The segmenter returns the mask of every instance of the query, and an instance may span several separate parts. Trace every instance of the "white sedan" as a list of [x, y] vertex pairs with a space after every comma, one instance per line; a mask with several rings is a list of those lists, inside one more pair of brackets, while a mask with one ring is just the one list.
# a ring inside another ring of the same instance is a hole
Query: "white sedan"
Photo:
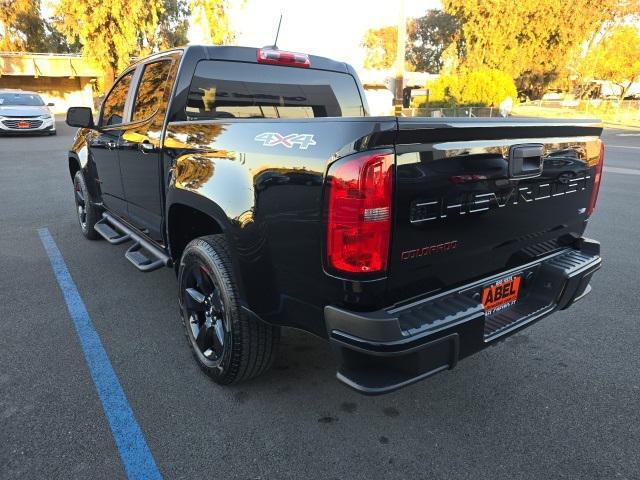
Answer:
[[56, 135], [55, 119], [49, 108], [53, 103], [45, 104], [41, 97], [37, 93], [19, 90], [0, 90], [0, 134], [13, 134], [36, 133]]

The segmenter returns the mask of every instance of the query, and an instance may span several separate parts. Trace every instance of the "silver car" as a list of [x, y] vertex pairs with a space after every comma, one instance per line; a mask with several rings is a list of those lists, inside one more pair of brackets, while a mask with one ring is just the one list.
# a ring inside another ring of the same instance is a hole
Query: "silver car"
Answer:
[[0, 134], [40, 133], [52, 135], [56, 135], [55, 119], [49, 108], [53, 103], [45, 104], [41, 97], [37, 93], [33, 92], [18, 90], [0, 90]]

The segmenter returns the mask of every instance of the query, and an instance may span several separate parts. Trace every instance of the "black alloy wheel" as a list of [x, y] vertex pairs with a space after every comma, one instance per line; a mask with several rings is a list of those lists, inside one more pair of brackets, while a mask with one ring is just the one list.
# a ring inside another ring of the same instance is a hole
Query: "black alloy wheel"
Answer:
[[193, 354], [200, 368], [217, 383], [223, 385], [240, 382], [258, 376], [271, 366], [275, 357], [280, 337], [280, 328], [266, 323], [243, 309], [232, 259], [232, 250], [224, 235], [219, 234], [196, 238], [187, 245], [182, 253], [178, 270], [178, 284], [179, 302], [185, 333]]
[[219, 288], [215, 283], [207, 267], [195, 261], [186, 270], [183, 274], [183, 302], [184, 314], [189, 323], [190, 340], [194, 349], [204, 364], [210, 367], [220, 367], [225, 351], [225, 344], [231, 341], [230, 335], [225, 323], [225, 309]]

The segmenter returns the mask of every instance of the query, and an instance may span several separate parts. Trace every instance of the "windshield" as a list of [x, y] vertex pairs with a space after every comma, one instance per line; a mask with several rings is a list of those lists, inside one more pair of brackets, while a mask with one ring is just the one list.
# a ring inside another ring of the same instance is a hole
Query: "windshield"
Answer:
[[44, 102], [40, 96], [36, 94], [18, 93], [0, 93], [0, 106], [44, 106]]

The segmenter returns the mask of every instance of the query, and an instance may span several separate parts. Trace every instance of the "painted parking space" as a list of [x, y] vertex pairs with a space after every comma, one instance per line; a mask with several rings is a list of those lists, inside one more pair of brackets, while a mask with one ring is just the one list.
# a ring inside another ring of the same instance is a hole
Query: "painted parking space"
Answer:
[[162, 478], [149, 448], [109, 359], [76, 286], [69, 272], [62, 255], [48, 229], [44, 228], [37, 230], [50, 262], [84, 353], [89, 370], [107, 418], [124, 467], [129, 479], [152, 480]]

